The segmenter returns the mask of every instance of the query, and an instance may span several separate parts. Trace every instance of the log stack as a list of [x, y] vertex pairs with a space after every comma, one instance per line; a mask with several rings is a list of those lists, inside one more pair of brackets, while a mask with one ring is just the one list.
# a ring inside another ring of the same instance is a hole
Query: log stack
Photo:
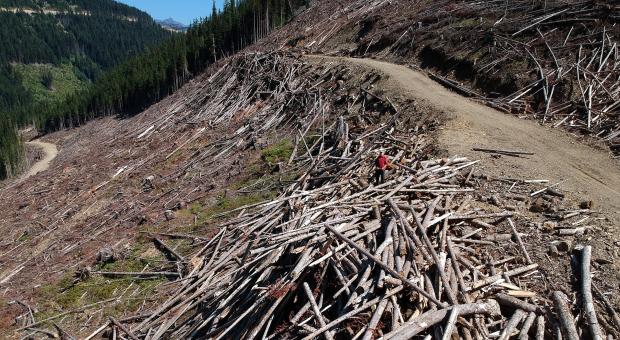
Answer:
[[[515, 212], [497, 206], [489, 207], [474, 193], [479, 189], [472, 179], [472, 169], [478, 162], [461, 157], [428, 160], [424, 150], [428, 137], [417, 131], [390, 101], [377, 96], [386, 108], [382, 123], [362, 131], [351, 132], [348, 121], [341, 117], [323, 126], [320, 139], [312, 145], [304, 145], [303, 132], [290, 159], [306, 171], [277, 198], [227, 212], [228, 221], [218, 226], [219, 232], [198, 250], [188, 262], [194, 265], [170, 298], [129, 332], [145, 339], [169, 338], [262, 339], [301, 338], [407, 339], [417, 337], [450, 339], [457, 336], [463, 339], [549, 337], [554, 329], [551, 325], [559, 324], [568, 338], [577, 328], [562, 293], [553, 294], [554, 305], [539, 288], [542, 276], [522, 240], [529, 227], [513, 219]], [[373, 183], [374, 160], [379, 151], [387, 153], [392, 163], [390, 173], [385, 183]], [[487, 237], [500, 225], [510, 226], [508, 237]], [[501, 257], [491, 258], [505, 242], [518, 244], [515, 251], [500, 251]]]

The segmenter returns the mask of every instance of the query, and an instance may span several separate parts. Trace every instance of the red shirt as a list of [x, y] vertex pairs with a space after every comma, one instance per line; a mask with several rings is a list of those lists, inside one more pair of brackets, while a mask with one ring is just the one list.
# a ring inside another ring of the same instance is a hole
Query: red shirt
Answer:
[[385, 169], [387, 167], [388, 163], [388, 158], [384, 155], [380, 155], [376, 160], [376, 166], [381, 169]]

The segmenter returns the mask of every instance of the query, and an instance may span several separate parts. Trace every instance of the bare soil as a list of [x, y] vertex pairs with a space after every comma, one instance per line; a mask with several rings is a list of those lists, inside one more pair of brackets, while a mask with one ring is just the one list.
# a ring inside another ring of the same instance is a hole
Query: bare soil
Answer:
[[[542, 126], [535, 122], [508, 115], [459, 95], [436, 83], [423, 73], [404, 66], [370, 59], [320, 57], [374, 68], [388, 76], [391, 80], [384, 83], [386, 90], [418, 100], [419, 106], [426, 106], [443, 111], [448, 115], [449, 119], [438, 138], [440, 146], [451, 155], [461, 155], [481, 160], [486, 172], [497, 177], [524, 179], [547, 179], [551, 184], [562, 182], [558, 187], [572, 193], [576, 200], [591, 200], [614, 221], [620, 221], [620, 169], [607, 150], [583, 143], [576, 137], [563, 131]], [[508, 150], [517, 150], [535, 153], [530, 156], [497, 158], [487, 153], [472, 151], [474, 147]]]
[[55, 144], [48, 143], [38, 140], [34, 140], [36, 141], [27, 142], [26, 145], [37, 148], [43, 153], [43, 157], [34, 164], [32, 166], [21, 178], [23, 180], [46, 170], [49, 168], [51, 162], [55, 159], [58, 154], [58, 150]]

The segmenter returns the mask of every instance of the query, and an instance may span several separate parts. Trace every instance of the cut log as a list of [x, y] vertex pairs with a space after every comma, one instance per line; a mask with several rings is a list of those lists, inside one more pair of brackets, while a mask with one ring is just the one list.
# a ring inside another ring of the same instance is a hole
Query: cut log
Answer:
[[567, 340], [579, 340], [579, 336], [576, 328], [573, 316], [570, 311], [567, 301], [568, 299], [565, 294], [559, 291], [555, 291], [552, 295], [557, 315], [560, 322], [562, 328], [562, 332]]
[[[437, 324], [445, 319], [445, 318], [456, 306], [427, 312], [406, 322], [399, 330], [386, 334], [383, 338], [395, 340], [406, 340], [411, 338], [423, 331]], [[458, 305], [459, 311], [459, 315], [464, 316], [475, 314], [496, 315], [500, 314], [499, 304], [494, 300], [490, 300], [486, 302]]]

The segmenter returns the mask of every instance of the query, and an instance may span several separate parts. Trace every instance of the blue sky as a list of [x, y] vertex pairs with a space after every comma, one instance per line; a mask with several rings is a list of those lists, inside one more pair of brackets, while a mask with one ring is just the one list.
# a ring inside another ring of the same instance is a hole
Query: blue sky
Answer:
[[[163, 19], [172, 18], [184, 24], [190, 24], [194, 19], [208, 16], [211, 12], [213, 0], [116, 0], [118, 1], [140, 9], [148, 13], [155, 19]], [[216, 0], [216, 5], [221, 9], [224, 0]]]

